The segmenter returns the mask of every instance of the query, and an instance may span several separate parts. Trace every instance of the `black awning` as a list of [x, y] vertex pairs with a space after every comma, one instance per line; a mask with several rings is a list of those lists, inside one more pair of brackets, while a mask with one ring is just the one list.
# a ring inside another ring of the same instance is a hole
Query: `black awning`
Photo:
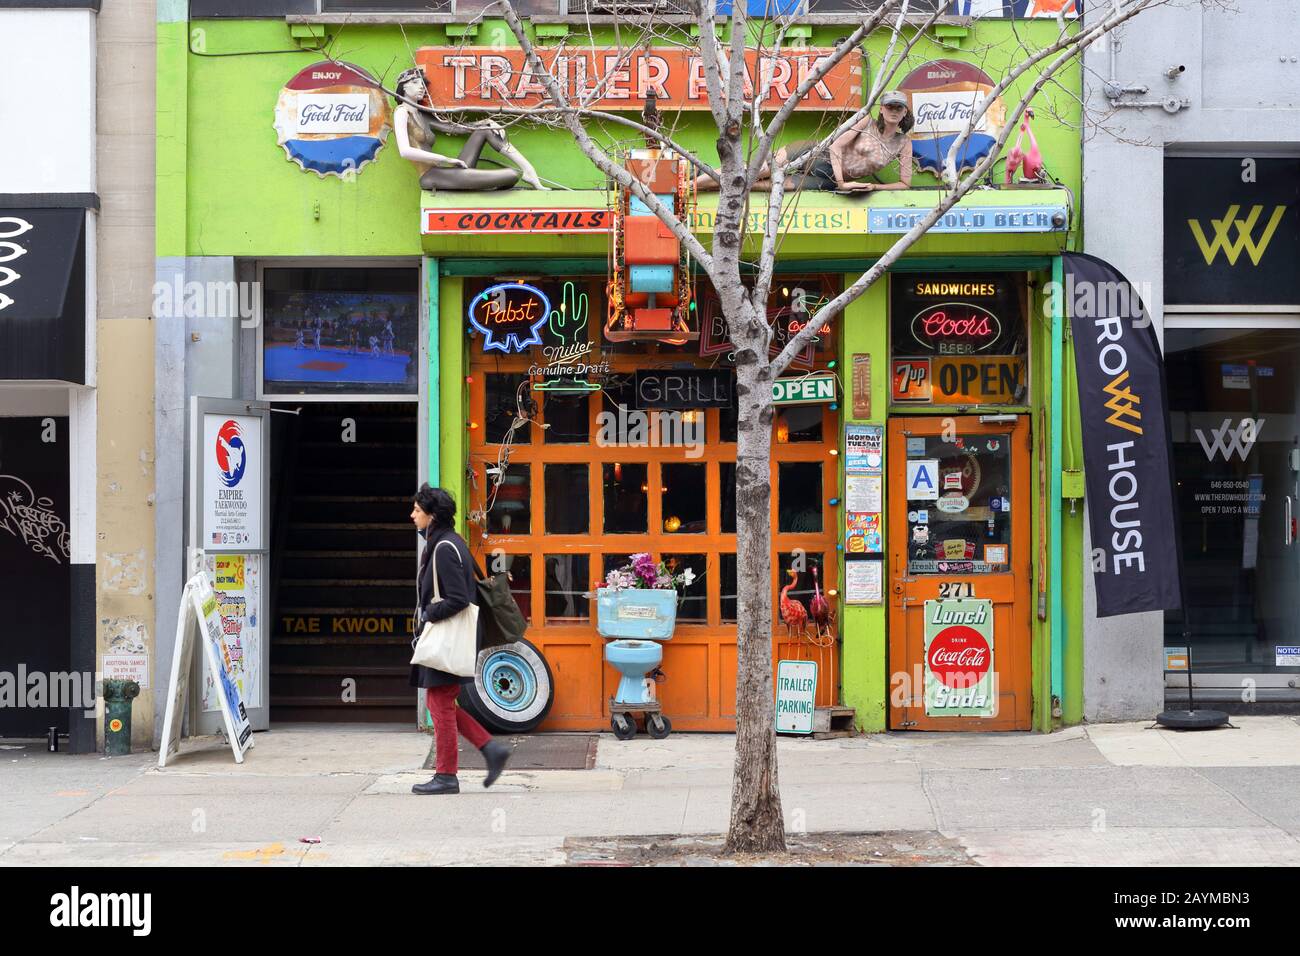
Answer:
[[85, 383], [85, 231], [86, 213], [83, 209], [35, 208], [0, 208], [0, 379], [49, 379]]

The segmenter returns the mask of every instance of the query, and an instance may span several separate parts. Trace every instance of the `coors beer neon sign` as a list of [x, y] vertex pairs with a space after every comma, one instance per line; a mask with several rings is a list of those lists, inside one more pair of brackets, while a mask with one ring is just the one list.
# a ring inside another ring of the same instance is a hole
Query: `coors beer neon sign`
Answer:
[[987, 349], [1002, 337], [1002, 326], [997, 317], [987, 309], [970, 303], [950, 302], [927, 307], [915, 315], [911, 323], [911, 331], [915, 340], [924, 347], [942, 354], [970, 354]]

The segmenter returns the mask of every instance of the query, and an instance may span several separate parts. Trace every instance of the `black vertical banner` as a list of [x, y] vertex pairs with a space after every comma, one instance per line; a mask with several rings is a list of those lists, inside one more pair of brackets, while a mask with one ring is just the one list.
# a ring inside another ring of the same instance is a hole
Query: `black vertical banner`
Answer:
[[1079, 391], [1086, 486], [1098, 617], [1181, 608], [1180, 566], [1163, 360], [1154, 329], [1135, 287], [1112, 265], [1094, 256], [1066, 252], [1064, 257], [1065, 303], [1071, 321]]

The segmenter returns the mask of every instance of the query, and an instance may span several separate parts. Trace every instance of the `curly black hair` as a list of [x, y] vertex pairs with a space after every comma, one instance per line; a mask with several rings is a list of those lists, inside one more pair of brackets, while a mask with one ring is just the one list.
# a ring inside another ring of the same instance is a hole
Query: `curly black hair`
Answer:
[[413, 503], [434, 519], [434, 526], [440, 528], [451, 528], [455, 517], [457, 508], [456, 503], [449, 493], [442, 489], [431, 487], [427, 482], [422, 484], [413, 497]]

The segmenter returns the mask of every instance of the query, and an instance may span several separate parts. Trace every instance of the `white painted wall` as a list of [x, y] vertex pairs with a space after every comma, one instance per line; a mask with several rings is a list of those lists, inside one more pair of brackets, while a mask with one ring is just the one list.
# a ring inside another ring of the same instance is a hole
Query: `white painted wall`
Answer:
[[0, 129], [4, 130], [5, 148], [0, 149], [0, 193], [95, 192], [96, 100], [95, 14], [87, 10], [0, 10]]

